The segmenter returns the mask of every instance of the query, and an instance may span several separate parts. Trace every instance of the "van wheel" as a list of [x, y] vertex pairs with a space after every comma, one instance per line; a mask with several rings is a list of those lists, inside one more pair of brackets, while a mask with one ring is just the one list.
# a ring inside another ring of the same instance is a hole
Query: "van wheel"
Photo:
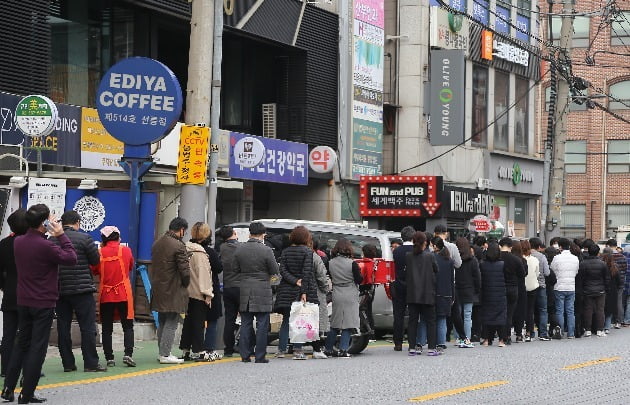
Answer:
[[351, 354], [358, 354], [362, 352], [368, 345], [369, 341], [369, 336], [367, 335], [362, 335], [360, 336], [356, 336], [352, 338], [350, 347], [349, 348], [348, 352]]

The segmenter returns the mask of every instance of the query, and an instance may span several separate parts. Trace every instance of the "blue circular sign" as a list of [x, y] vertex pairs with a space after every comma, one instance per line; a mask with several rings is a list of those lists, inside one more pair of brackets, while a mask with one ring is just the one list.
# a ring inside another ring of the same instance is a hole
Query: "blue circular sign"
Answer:
[[141, 145], [153, 143], [164, 137], [176, 123], [181, 114], [183, 99], [180, 85], [174, 74], [167, 66], [153, 59], [142, 57], [132, 57], [120, 61], [110, 68], [103, 77], [98, 88], [96, 103], [99, 117], [106, 130], [116, 139], [130, 145]]

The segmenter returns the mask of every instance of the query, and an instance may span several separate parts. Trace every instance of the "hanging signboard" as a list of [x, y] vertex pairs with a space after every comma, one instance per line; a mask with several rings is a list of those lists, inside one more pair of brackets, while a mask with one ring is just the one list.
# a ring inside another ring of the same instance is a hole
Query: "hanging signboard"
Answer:
[[17, 105], [15, 111], [15, 119], [17, 127], [27, 136], [36, 137], [44, 136], [50, 134], [54, 129], [58, 114], [57, 108], [54, 102], [45, 96], [39, 95], [30, 95], [21, 99]]
[[176, 182], [184, 184], [205, 184], [206, 178], [210, 132], [209, 127], [189, 126], [184, 124], [181, 129], [177, 170], [176, 175]]
[[360, 182], [360, 216], [433, 216], [442, 204], [438, 199], [442, 178], [438, 176], [362, 176]]
[[430, 112], [431, 124], [430, 143], [435, 146], [442, 145], [458, 145], [464, 141], [464, 97], [465, 65], [463, 50], [431, 50], [431, 71]]

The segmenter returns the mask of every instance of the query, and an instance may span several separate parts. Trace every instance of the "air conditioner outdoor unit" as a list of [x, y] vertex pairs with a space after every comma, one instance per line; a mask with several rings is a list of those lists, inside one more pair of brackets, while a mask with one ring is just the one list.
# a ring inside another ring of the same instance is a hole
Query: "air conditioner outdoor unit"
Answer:
[[262, 110], [263, 132], [263, 137], [276, 138], [276, 103], [270, 103], [268, 104], [262, 104]]

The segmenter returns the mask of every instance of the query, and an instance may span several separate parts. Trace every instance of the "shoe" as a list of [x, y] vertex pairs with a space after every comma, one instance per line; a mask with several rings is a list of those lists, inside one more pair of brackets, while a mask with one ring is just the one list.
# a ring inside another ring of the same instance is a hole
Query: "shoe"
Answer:
[[487, 340], [483, 340], [483, 342], [481, 342], [481, 344], [483, 347], [487, 347], [489, 346], [489, 342]]
[[213, 350], [209, 352], [206, 352], [211, 361], [221, 360], [224, 357], [220, 353], [214, 350]]
[[224, 351], [223, 356], [223, 357], [228, 358], [229, 358], [233, 357], [234, 353], [235, 352]]
[[329, 350], [325, 350], [324, 353], [328, 358], [333, 357], [339, 357], [339, 352], [334, 350], [328, 351]]
[[607, 336], [610, 332], [609, 329], [605, 329], [604, 332]]
[[472, 342], [470, 340], [466, 339], [462, 341], [462, 343], [458, 346], [461, 348], [474, 348], [474, 346]]
[[562, 339], [562, 332], [560, 327], [558, 326], [556, 326], [553, 331], [552, 338], [558, 340]]
[[171, 355], [168, 356], [160, 356], [159, 359], [160, 364], [180, 364], [184, 363], [184, 360]]
[[444, 344], [440, 344], [436, 345], [436, 349], [437, 348], [444, 350], [447, 349], [447, 346]]
[[260, 360], [255, 360], [255, 363], [262, 364], [268, 364], [270, 361], [267, 359], [262, 359]]
[[74, 365], [70, 367], [64, 367], [64, 372], [70, 372], [77, 371], [77, 369], [76, 365]]
[[408, 356], [416, 356], [417, 353], [416, 353], [415, 349], [409, 349], [408, 352]]
[[7, 402], [13, 402], [15, 399], [14, 391], [13, 390], [9, 390], [5, 387], [2, 391], [0, 395], [0, 398], [4, 399]]
[[531, 342], [532, 338], [530, 337], [532, 336], [526, 335], [524, 339], [525, 342]]
[[402, 351], [402, 345], [400, 345], [396, 344], [398, 345], [394, 345], [394, 351]]
[[620, 323], [616, 323], [615, 325], [614, 323], [614, 328], [616, 329], [620, 329], [621, 327]]
[[575, 336], [567, 336], [567, 339], [575, 339]]
[[415, 350], [417, 355], [421, 355], [423, 351], [423, 346], [421, 345], [416, 345]]
[[178, 358], [181, 360], [186, 361], [190, 361], [194, 360], [191, 355], [190, 351], [185, 351], [181, 357]]
[[480, 342], [480, 340], [481, 340], [479, 336], [473, 334], [471, 338], [470, 339], [471, 342]]
[[550, 341], [551, 339], [547, 336], [540, 336], [538, 339], [541, 341]]
[[251, 359], [249, 358], [243, 358], [242, 357], [241, 362], [246, 363], [251, 363]]
[[136, 363], [132, 358], [131, 356], [124, 355], [122, 360], [124, 364], [125, 364], [129, 367], [136, 367]]
[[46, 402], [48, 400], [45, 398], [34, 395], [30, 398], [26, 398], [21, 395], [18, 398], [18, 404], [40, 403]]
[[588, 330], [584, 333], [584, 337], [588, 337], [592, 336], [592, 332], [589, 330]]
[[512, 340], [510, 336], [505, 342], [506, 345], [510, 345], [512, 344]]
[[286, 354], [286, 352], [281, 350], [278, 350], [278, 351], [275, 356], [277, 358], [285, 358]]
[[307, 358], [303, 351], [297, 351], [294, 353], [293, 360], [307, 360]]
[[324, 352], [320, 351], [314, 351], [313, 354], [313, 359], [327, 359], [328, 357]]
[[348, 359], [352, 357], [347, 351], [341, 351], [338, 356], [339, 358]]
[[506, 345], [504, 342], [500, 341], [499, 340], [498, 347], [505, 347]]
[[597, 337], [604, 337], [607, 335], [602, 331], [601, 330], [596, 332]]
[[515, 341], [515, 343], [520, 343], [524, 342], [523, 336], [517, 335]]
[[115, 365], [116, 365], [114, 360], [107, 360], [106, 364], [108, 368], [109, 367], [115, 367]]
[[99, 364], [98, 363], [95, 367], [91, 368], [84, 368], [84, 372], [103, 372], [107, 371], [107, 367], [105, 367]]
[[430, 349], [427, 354], [429, 356], [439, 356], [443, 353], [441, 351], [434, 349]]

